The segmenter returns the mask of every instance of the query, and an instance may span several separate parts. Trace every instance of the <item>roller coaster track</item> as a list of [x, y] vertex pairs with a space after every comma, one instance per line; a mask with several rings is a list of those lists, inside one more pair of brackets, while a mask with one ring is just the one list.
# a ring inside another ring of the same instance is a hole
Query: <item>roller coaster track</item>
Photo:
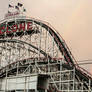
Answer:
[[[25, 19], [24, 17], [24, 20], [28, 20], [32, 21], [38, 25], [42, 27], [48, 31], [49, 33], [53, 38], [53, 39], [57, 45], [57, 48], [58, 46], [60, 52], [61, 52], [64, 57], [64, 58], [67, 63], [66, 62], [66, 67], [67, 69], [71, 68], [75, 68], [75, 73], [78, 77], [79, 75], [80, 80], [82, 80], [82, 79], [88, 83], [89, 83], [89, 78], [91, 83], [91, 88], [92, 86], [92, 77], [90, 73], [89, 73], [84, 69], [80, 67], [79, 66], [76, 62], [76, 61], [71, 53], [71, 52], [65, 42], [63, 38], [57, 33], [55, 29], [50, 26], [50, 24], [42, 21], [31, 18], [27, 18]], [[58, 60], [52, 57], [47, 53], [43, 50], [41, 48], [39, 51], [39, 48], [31, 44], [24, 41], [13, 39], [13, 37], [12, 35], [12, 39], [4, 39], [6, 38], [5, 34], [2, 35], [0, 35], [0, 43], [6, 43], [4, 42], [13, 43], [18, 43], [23, 44], [21, 43], [28, 45], [38, 51], [45, 56], [45, 58], [41, 58], [40, 56], [39, 60], [47, 61], [46, 60], [47, 58], [52, 61], [52, 60], [55, 61], [55, 62], [51, 62], [54, 63], [57, 61]], [[27, 65], [29, 63], [24, 63], [28, 60], [34, 61], [33, 60], [37, 58], [29, 58], [29, 59], [17, 61], [10, 64], [6, 66], [1, 68], [0, 71], [0, 78], [5, 77], [6, 71], [6, 69], [10, 67], [11, 68], [13, 72], [12, 72], [13, 74], [14, 70], [12, 66], [16, 65], [14, 66], [16, 66], [15, 68], [17, 67], [17, 63], [20, 62], [25, 64], [23, 65]], [[27, 35], [33, 34], [34, 32], [34, 30], [30, 31], [32, 32], [27, 31]], [[11, 37], [12, 33], [8, 34], [7, 33], [7, 37]], [[22, 35], [22, 32], [17, 32], [17, 34], [19, 37], [21, 33]]]

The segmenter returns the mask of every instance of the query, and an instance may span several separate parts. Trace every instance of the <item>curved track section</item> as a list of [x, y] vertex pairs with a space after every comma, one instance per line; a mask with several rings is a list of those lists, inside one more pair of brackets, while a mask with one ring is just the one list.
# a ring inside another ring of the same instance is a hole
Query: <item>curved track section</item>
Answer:
[[[90, 74], [83, 69], [78, 66], [70, 51], [62, 37], [47, 23], [42, 22], [42, 21], [30, 18], [24, 17], [17, 17], [19, 18], [15, 18], [2, 21], [0, 27], [0, 77], [1, 81], [5, 80], [6, 77], [17, 76], [31, 74], [29, 75], [40, 74], [46, 74], [50, 75], [50, 78], [48, 92], [59, 92], [57, 91], [64, 92], [87, 92], [91, 92], [92, 90], [92, 78]], [[4, 88], [7, 91], [9, 91], [6, 86], [6, 88]], [[3, 90], [3, 84], [2, 85], [1, 89]]]

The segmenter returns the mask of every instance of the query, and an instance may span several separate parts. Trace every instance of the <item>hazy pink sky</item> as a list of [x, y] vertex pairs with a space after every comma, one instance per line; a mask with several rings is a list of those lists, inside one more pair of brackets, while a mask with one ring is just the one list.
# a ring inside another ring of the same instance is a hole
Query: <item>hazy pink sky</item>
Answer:
[[[92, 0], [19, 0], [19, 2], [23, 2], [25, 7], [27, 10], [27, 15], [35, 18], [49, 22], [61, 35], [65, 40], [71, 51], [75, 58], [75, 59], [79, 61], [79, 60], [92, 59]], [[1, 13], [0, 19], [2, 19], [7, 11], [8, 4], [9, 0], [1, 0], [2, 3], [0, 3], [0, 15]], [[92, 65], [85, 65], [85, 68], [89, 70], [88, 71], [92, 72], [91, 69]], [[17, 0], [13, 0], [15, 1]]]

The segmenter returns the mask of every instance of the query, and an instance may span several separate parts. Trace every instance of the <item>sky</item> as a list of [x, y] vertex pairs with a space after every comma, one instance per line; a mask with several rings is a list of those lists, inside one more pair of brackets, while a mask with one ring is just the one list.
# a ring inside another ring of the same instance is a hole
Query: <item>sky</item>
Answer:
[[[14, 2], [18, 1], [24, 4], [24, 8], [25, 7], [27, 11], [26, 14], [31, 17], [32, 17], [45, 21], [49, 22], [60, 34], [63, 37], [71, 51], [76, 60], [77, 61], [88, 60], [88, 59], [92, 60], [92, 0], [0, 0], [1, 1], [0, 6], [0, 20], [2, 20], [2, 19], [7, 12], [8, 8], [9, 1], [10, 2], [14, 1]], [[92, 72], [92, 65], [84, 65], [86, 66], [81, 66], [83, 67], [89, 71], [91, 74]]]

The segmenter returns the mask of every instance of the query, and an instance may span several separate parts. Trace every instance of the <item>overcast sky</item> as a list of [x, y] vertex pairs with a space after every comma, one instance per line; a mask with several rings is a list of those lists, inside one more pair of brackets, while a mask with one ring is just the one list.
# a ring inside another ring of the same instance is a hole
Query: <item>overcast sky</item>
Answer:
[[[26, 8], [27, 12], [26, 13], [27, 15], [35, 18], [49, 22], [61, 35], [65, 40], [71, 51], [77, 61], [88, 59], [92, 59], [92, 0], [9, 0], [0, 0], [0, 19], [2, 19], [7, 11], [8, 10], [8, 6], [9, 2], [14, 1], [14, 2], [18, 1], [23, 3], [25, 8]], [[85, 68], [92, 73], [91, 66], [92, 68], [92, 65], [86, 65]]]

